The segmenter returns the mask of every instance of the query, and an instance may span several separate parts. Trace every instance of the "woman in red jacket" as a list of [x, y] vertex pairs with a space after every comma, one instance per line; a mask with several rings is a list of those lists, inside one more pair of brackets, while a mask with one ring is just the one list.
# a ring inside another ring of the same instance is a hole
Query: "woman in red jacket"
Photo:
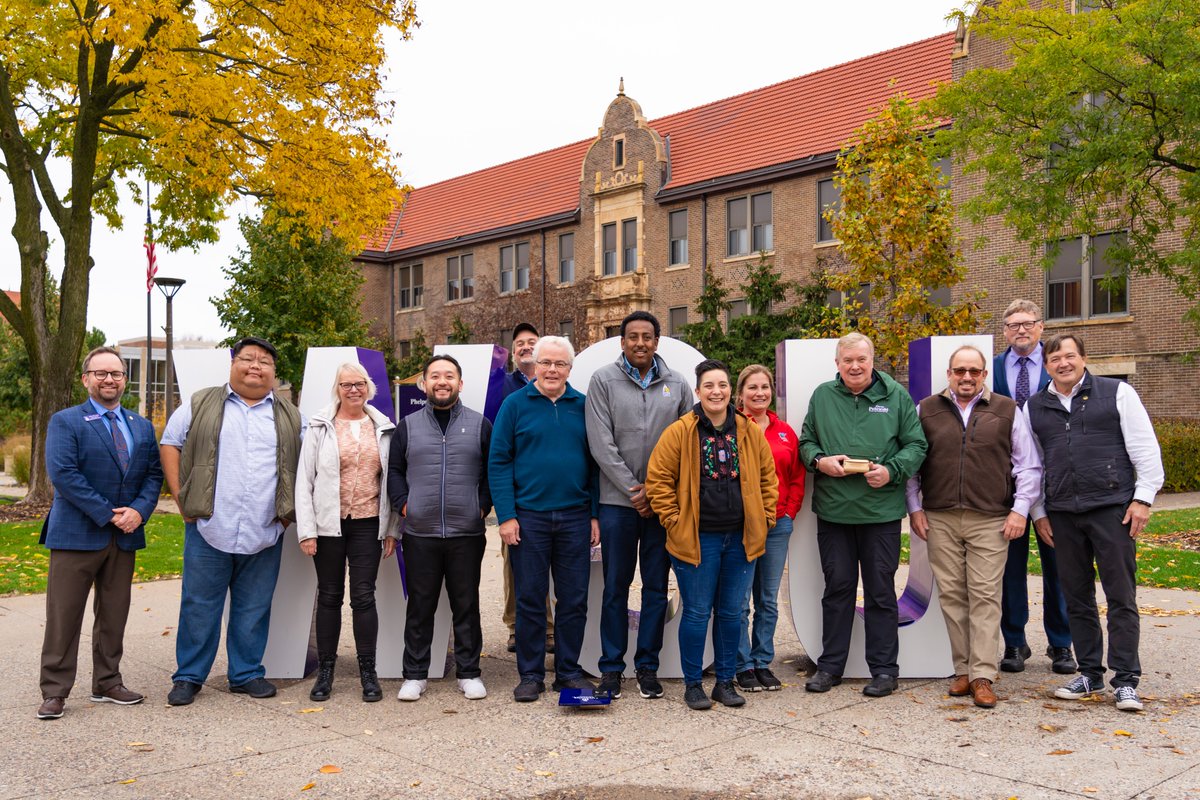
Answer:
[[[773, 639], [778, 618], [778, 592], [787, 555], [794, 518], [800, 509], [805, 491], [805, 471], [798, 458], [798, 438], [792, 428], [769, 409], [773, 399], [773, 375], [764, 365], [754, 364], [742, 369], [737, 382], [735, 397], [737, 408], [762, 427], [774, 459], [779, 489], [779, 495], [775, 526], [768, 532], [765, 555], [755, 561], [753, 584], [744, 601], [737, 658], [737, 686], [745, 691], [777, 691], [782, 684], [769, 668], [775, 654]], [[752, 598], [754, 607], [753, 626], [749, 625]]]

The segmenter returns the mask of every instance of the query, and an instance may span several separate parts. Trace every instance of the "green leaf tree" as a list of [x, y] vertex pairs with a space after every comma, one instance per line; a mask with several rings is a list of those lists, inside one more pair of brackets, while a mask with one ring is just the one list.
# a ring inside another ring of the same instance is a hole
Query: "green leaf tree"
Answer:
[[300, 390], [308, 347], [320, 346], [367, 346], [370, 342], [367, 325], [361, 318], [359, 292], [364, 280], [361, 270], [354, 265], [351, 252], [344, 241], [332, 236], [316, 236], [293, 226], [279, 226], [243, 217], [239, 225], [247, 244], [223, 271], [232, 284], [224, 296], [212, 299], [221, 323], [234, 333], [222, 344], [231, 344], [247, 334], [266, 338], [279, 350], [277, 377], [291, 383], [296, 395]]
[[[1106, 253], [1115, 271], [1166, 275], [1191, 302], [1190, 321], [1200, 325], [1200, 308], [1195, 303], [1200, 287], [1200, 71], [1200, 4], [1175, 0], [1076, 0], [1074, 15], [1069, 4], [996, 0], [970, 4], [955, 12], [974, 42], [994, 41], [1006, 48], [1009, 67], [974, 69], [938, 91], [933, 113], [953, 119], [953, 127], [939, 136], [963, 164], [964, 174], [977, 176], [980, 189], [961, 206], [967, 218], [977, 222], [997, 214], [1028, 247], [1028, 257], [1012, 265], [1020, 277], [1027, 262], [1048, 267], [1053, 256], [1043, 244], [1067, 236], [1127, 229], [1127, 243]], [[1171, 233], [1176, 243], [1163, 247]]]
[[834, 181], [841, 193], [840, 205], [823, 211], [840, 243], [839, 257], [845, 266], [828, 272], [830, 287], [853, 294], [865, 285], [870, 286], [871, 313], [857, 317], [857, 328], [872, 338], [877, 354], [885, 358], [893, 371], [907, 363], [908, 343], [924, 336], [973, 332], [979, 328], [978, 295], [969, 295], [956, 305], [941, 305], [932, 298], [934, 290], [959, 284], [966, 274], [956, 242], [953, 207], [947, 185], [929, 152], [929, 131], [936, 123], [899, 94], [858, 130], [850, 144], [840, 153]]
[[406, 379], [420, 372], [433, 353], [426, 340], [424, 329], [417, 329], [412, 335], [410, 345], [410, 353], [408, 357], [399, 360], [396, 364], [396, 376], [402, 379]]
[[[146, 179], [159, 188], [153, 202], [159, 242], [170, 249], [215, 240], [223, 208], [239, 197], [270, 201], [274, 210], [317, 231], [335, 227], [347, 242], [368, 234], [402, 199], [394, 157], [381, 133], [382, 124], [392, 118], [393, 103], [382, 98], [385, 32], [394, 31], [404, 39], [417, 24], [413, 0], [381, 0], [366, 6], [357, 0], [258, 3], [127, 0], [5, 0], [0, 7], [0, 173], [11, 198], [14, 218], [11, 260], [21, 266], [20, 304], [0, 293], [0, 312], [24, 344], [29, 363], [33, 445], [29, 502], [46, 502], [52, 491], [44, 470], [42, 444], [50, 415], [70, 402], [76, 357], [84, 345], [93, 229], [97, 216], [112, 228], [122, 227], [118, 201], [122, 186], [139, 202]], [[61, 304], [53, 309], [43, 288], [52, 234], [62, 245]]]
[[696, 309], [701, 315], [700, 321], [681, 326], [679, 333], [680, 338], [708, 357], [721, 358], [722, 349], [725, 333], [720, 320], [732, 305], [728, 299], [729, 290], [720, 276], [716, 275], [711, 265], [706, 265], [704, 288], [696, 303]]
[[469, 324], [464, 321], [460, 315], [456, 314], [452, 321], [451, 332], [448, 337], [448, 344], [468, 344], [471, 342], [472, 332]]

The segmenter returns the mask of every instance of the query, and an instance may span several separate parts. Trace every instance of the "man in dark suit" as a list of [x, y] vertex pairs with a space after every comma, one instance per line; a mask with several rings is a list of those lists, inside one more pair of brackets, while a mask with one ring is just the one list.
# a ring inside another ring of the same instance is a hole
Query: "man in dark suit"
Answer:
[[[993, 359], [994, 392], [1014, 399], [1020, 409], [1032, 394], [1042, 390], [1051, 380], [1045, 368], [1041, 338], [1044, 327], [1039, 307], [1030, 301], [1018, 299], [1010, 303], [1003, 316], [1003, 331], [1008, 347]], [[1001, 627], [1005, 647], [1000, 667], [1003, 672], [1022, 672], [1031, 653], [1025, 634], [1025, 627], [1029, 619], [1027, 573], [1029, 546], [1028, 525], [1025, 534], [1010, 542], [1003, 581]], [[1060, 585], [1055, 551], [1052, 543], [1044, 541], [1039, 533], [1037, 543], [1042, 569], [1043, 593], [1043, 624], [1049, 645], [1046, 651], [1055, 673], [1073, 674], [1077, 668], [1071, 649], [1072, 640], [1067, 616], [1066, 601]]]
[[125, 688], [119, 668], [130, 601], [136, 550], [145, 547], [144, 524], [154, 510], [164, 481], [154, 429], [147, 419], [122, 409], [119, 402], [126, 386], [127, 370], [117, 350], [105, 346], [91, 351], [83, 362], [82, 381], [90, 397], [82, 404], [56, 413], [49, 422], [45, 447], [47, 473], [55, 489], [55, 497], [40, 539], [50, 550], [40, 684], [44, 700], [37, 712], [38, 719], [59, 719], [75, 679], [81, 627], [89, 591], [94, 590], [92, 701], [129, 705], [142, 702], [144, 696]]

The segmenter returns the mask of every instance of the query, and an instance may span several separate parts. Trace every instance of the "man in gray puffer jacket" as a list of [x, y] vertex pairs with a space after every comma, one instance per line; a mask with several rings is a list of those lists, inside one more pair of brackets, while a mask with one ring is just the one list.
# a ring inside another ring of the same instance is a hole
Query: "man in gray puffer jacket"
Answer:
[[403, 666], [404, 681], [397, 699], [415, 702], [425, 690], [430, 662], [435, 613], [444, 579], [453, 618], [456, 671], [459, 689], [471, 700], [486, 697], [479, 664], [482, 645], [479, 600], [481, 565], [485, 547], [485, 518], [492, 508], [486, 468], [492, 424], [478, 412], [464, 407], [459, 397], [463, 385], [460, 364], [450, 355], [435, 355], [424, 365], [423, 384], [428, 401], [424, 409], [401, 420], [392, 439], [388, 470], [388, 494], [392, 505], [404, 519], [402, 543], [408, 589]]

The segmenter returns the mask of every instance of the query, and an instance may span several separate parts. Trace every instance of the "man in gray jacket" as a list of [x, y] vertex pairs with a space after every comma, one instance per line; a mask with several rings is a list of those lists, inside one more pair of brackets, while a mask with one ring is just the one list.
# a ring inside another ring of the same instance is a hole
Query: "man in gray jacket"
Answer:
[[599, 688], [615, 699], [620, 697], [628, 639], [628, 593], [639, 559], [642, 579], [642, 605], [634, 663], [641, 696], [646, 699], [661, 697], [664, 691], [657, 677], [665, 621], [670, 561], [666, 551], [666, 532], [649, 506], [644, 485], [649, 457], [662, 432], [692, 407], [690, 388], [682, 376], [672, 372], [656, 353], [660, 334], [660, 322], [649, 312], [636, 311], [621, 321], [621, 358], [595, 371], [587, 393], [586, 418], [589, 449], [601, 472], [599, 521], [603, 561], [604, 587], [600, 626], [602, 654], [598, 665], [603, 676]]
[[425, 690], [430, 663], [435, 613], [444, 580], [452, 613], [455, 663], [459, 689], [470, 700], [487, 696], [479, 668], [482, 643], [479, 600], [481, 565], [485, 547], [485, 518], [492, 508], [486, 465], [492, 424], [478, 412], [464, 407], [459, 397], [463, 385], [460, 364], [450, 355], [435, 355], [426, 362], [422, 384], [428, 400], [424, 409], [401, 420], [392, 439], [388, 467], [388, 495], [394, 509], [405, 519], [402, 543], [408, 593], [402, 673], [405, 680], [398, 693], [398, 700], [417, 701]]

